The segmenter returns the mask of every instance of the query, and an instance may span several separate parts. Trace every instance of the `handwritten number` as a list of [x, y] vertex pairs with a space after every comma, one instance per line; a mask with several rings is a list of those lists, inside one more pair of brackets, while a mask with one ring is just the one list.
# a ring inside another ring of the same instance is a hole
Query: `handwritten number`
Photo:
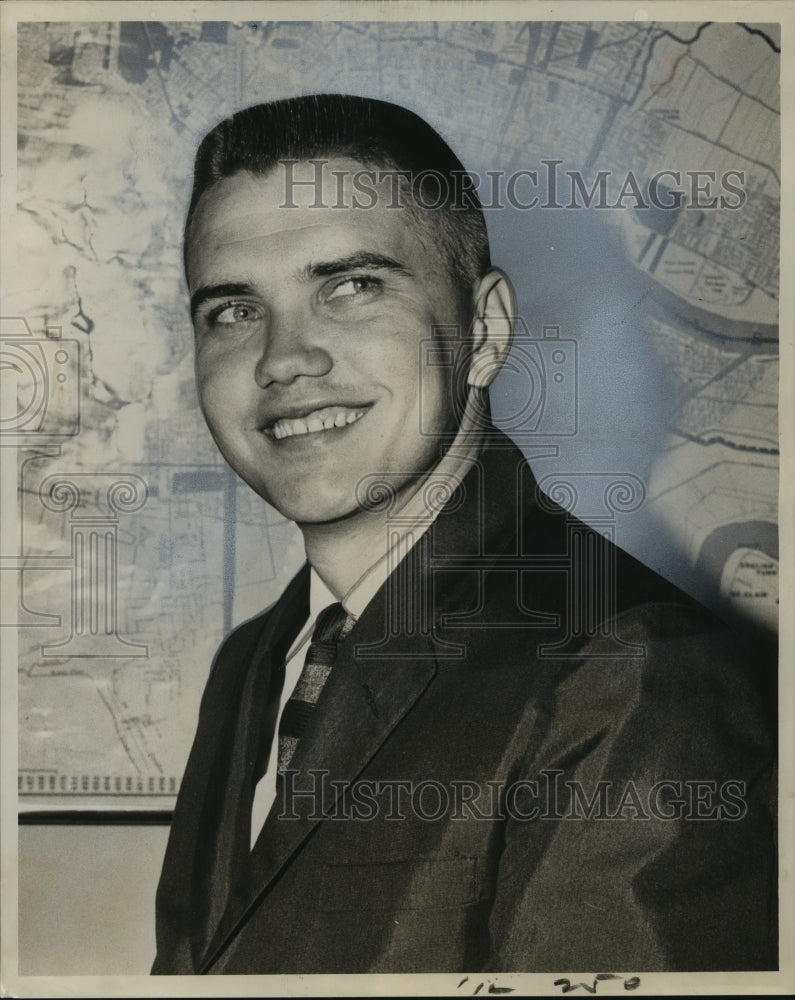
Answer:
[[[592, 985], [582, 982], [574, 984], [567, 978], [561, 978], [554, 980], [553, 986], [561, 987], [561, 993], [566, 994], [581, 988], [591, 994], [596, 994], [599, 982], [619, 980], [623, 982], [624, 991], [632, 991], [638, 988], [641, 982], [640, 977], [636, 976], [624, 978], [612, 973], [600, 973], [595, 976]], [[498, 986], [492, 981], [490, 981], [486, 992], [491, 995], [499, 995], [514, 992], [514, 988]], [[474, 990], [472, 995], [478, 995], [486, 984], [482, 980]], [[468, 976], [459, 981], [457, 989], [459, 989], [470, 980]]]
[[[582, 982], [576, 984], [572, 984], [570, 979], [566, 978], [562, 978], [558, 979], [553, 982], [553, 986], [560, 986], [563, 995], [581, 988], [591, 994], [596, 994], [599, 982], [615, 980], [620, 980], [623, 978], [615, 974], [603, 973], [595, 975], [592, 986]], [[640, 977], [635, 976], [623, 980], [624, 989], [629, 991], [637, 989], [641, 982]]]
[[[488, 986], [487, 993], [493, 995], [500, 995], [514, 992], [514, 988], [497, 986], [493, 981], [490, 981]], [[485, 984], [482, 980], [474, 990], [472, 995], [477, 995]], [[466, 977], [460, 981], [457, 988], [460, 989], [465, 983], [469, 981], [469, 977]]]

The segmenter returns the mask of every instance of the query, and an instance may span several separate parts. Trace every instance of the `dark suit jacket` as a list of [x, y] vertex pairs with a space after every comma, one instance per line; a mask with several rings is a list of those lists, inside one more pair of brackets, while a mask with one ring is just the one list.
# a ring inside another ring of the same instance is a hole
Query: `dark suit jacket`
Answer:
[[527, 465], [508, 440], [489, 448], [429, 531], [383, 586], [348, 636], [291, 765], [285, 789], [316, 793], [288, 796], [272, 810], [250, 858], [248, 852], [253, 777], [261, 746], [269, 746], [286, 651], [308, 615], [308, 571], [305, 566], [274, 606], [230, 635], [219, 652], [204, 694], [196, 738], [180, 791], [158, 893], [156, 973], [307, 973], [761, 969], [775, 965], [773, 825], [768, 805], [773, 754], [759, 697], [733, 634], [701, 606], [546, 499], [540, 504]]

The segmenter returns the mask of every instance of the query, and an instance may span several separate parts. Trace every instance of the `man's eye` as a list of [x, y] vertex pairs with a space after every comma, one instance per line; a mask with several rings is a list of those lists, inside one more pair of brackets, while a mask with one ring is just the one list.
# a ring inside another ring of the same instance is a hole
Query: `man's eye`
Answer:
[[379, 279], [363, 276], [345, 278], [332, 286], [325, 296], [326, 301], [350, 299], [356, 297], [371, 296], [379, 291], [382, 283]]
[[259, 319], [259, 312], [254, 306], [243, 303], [227, 303], [216, 308], [210, 313], [209, 318], [211, 323], [219, 325], [233, 325], [247, 323]]

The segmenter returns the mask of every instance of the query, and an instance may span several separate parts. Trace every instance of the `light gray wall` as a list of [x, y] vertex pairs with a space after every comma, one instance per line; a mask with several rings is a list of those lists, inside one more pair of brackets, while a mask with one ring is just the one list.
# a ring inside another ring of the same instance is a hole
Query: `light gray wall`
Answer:
[[22, 826], [19, 831], [19, 971], [21, 975], [85, 975], [148, 974], [155, 952], [154, 921], [154, 896], [168, 834], [168, 826], [132, 826], [60, 825], [56, 826]]

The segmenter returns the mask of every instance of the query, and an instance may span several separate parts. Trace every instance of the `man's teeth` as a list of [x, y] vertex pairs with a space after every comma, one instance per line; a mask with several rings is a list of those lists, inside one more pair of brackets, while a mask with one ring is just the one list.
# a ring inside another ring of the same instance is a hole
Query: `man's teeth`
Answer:
[[279, 440], [292, 436], [317, 432], [345, 426], [354, 422], [362, 417], [366, 411], [362, 409], [353, 409], [346, 407], [335, 406], [319, 409], [302, 418], [283, 418], [279, 420], [272, 426], [271, 431], [273, 437]]

